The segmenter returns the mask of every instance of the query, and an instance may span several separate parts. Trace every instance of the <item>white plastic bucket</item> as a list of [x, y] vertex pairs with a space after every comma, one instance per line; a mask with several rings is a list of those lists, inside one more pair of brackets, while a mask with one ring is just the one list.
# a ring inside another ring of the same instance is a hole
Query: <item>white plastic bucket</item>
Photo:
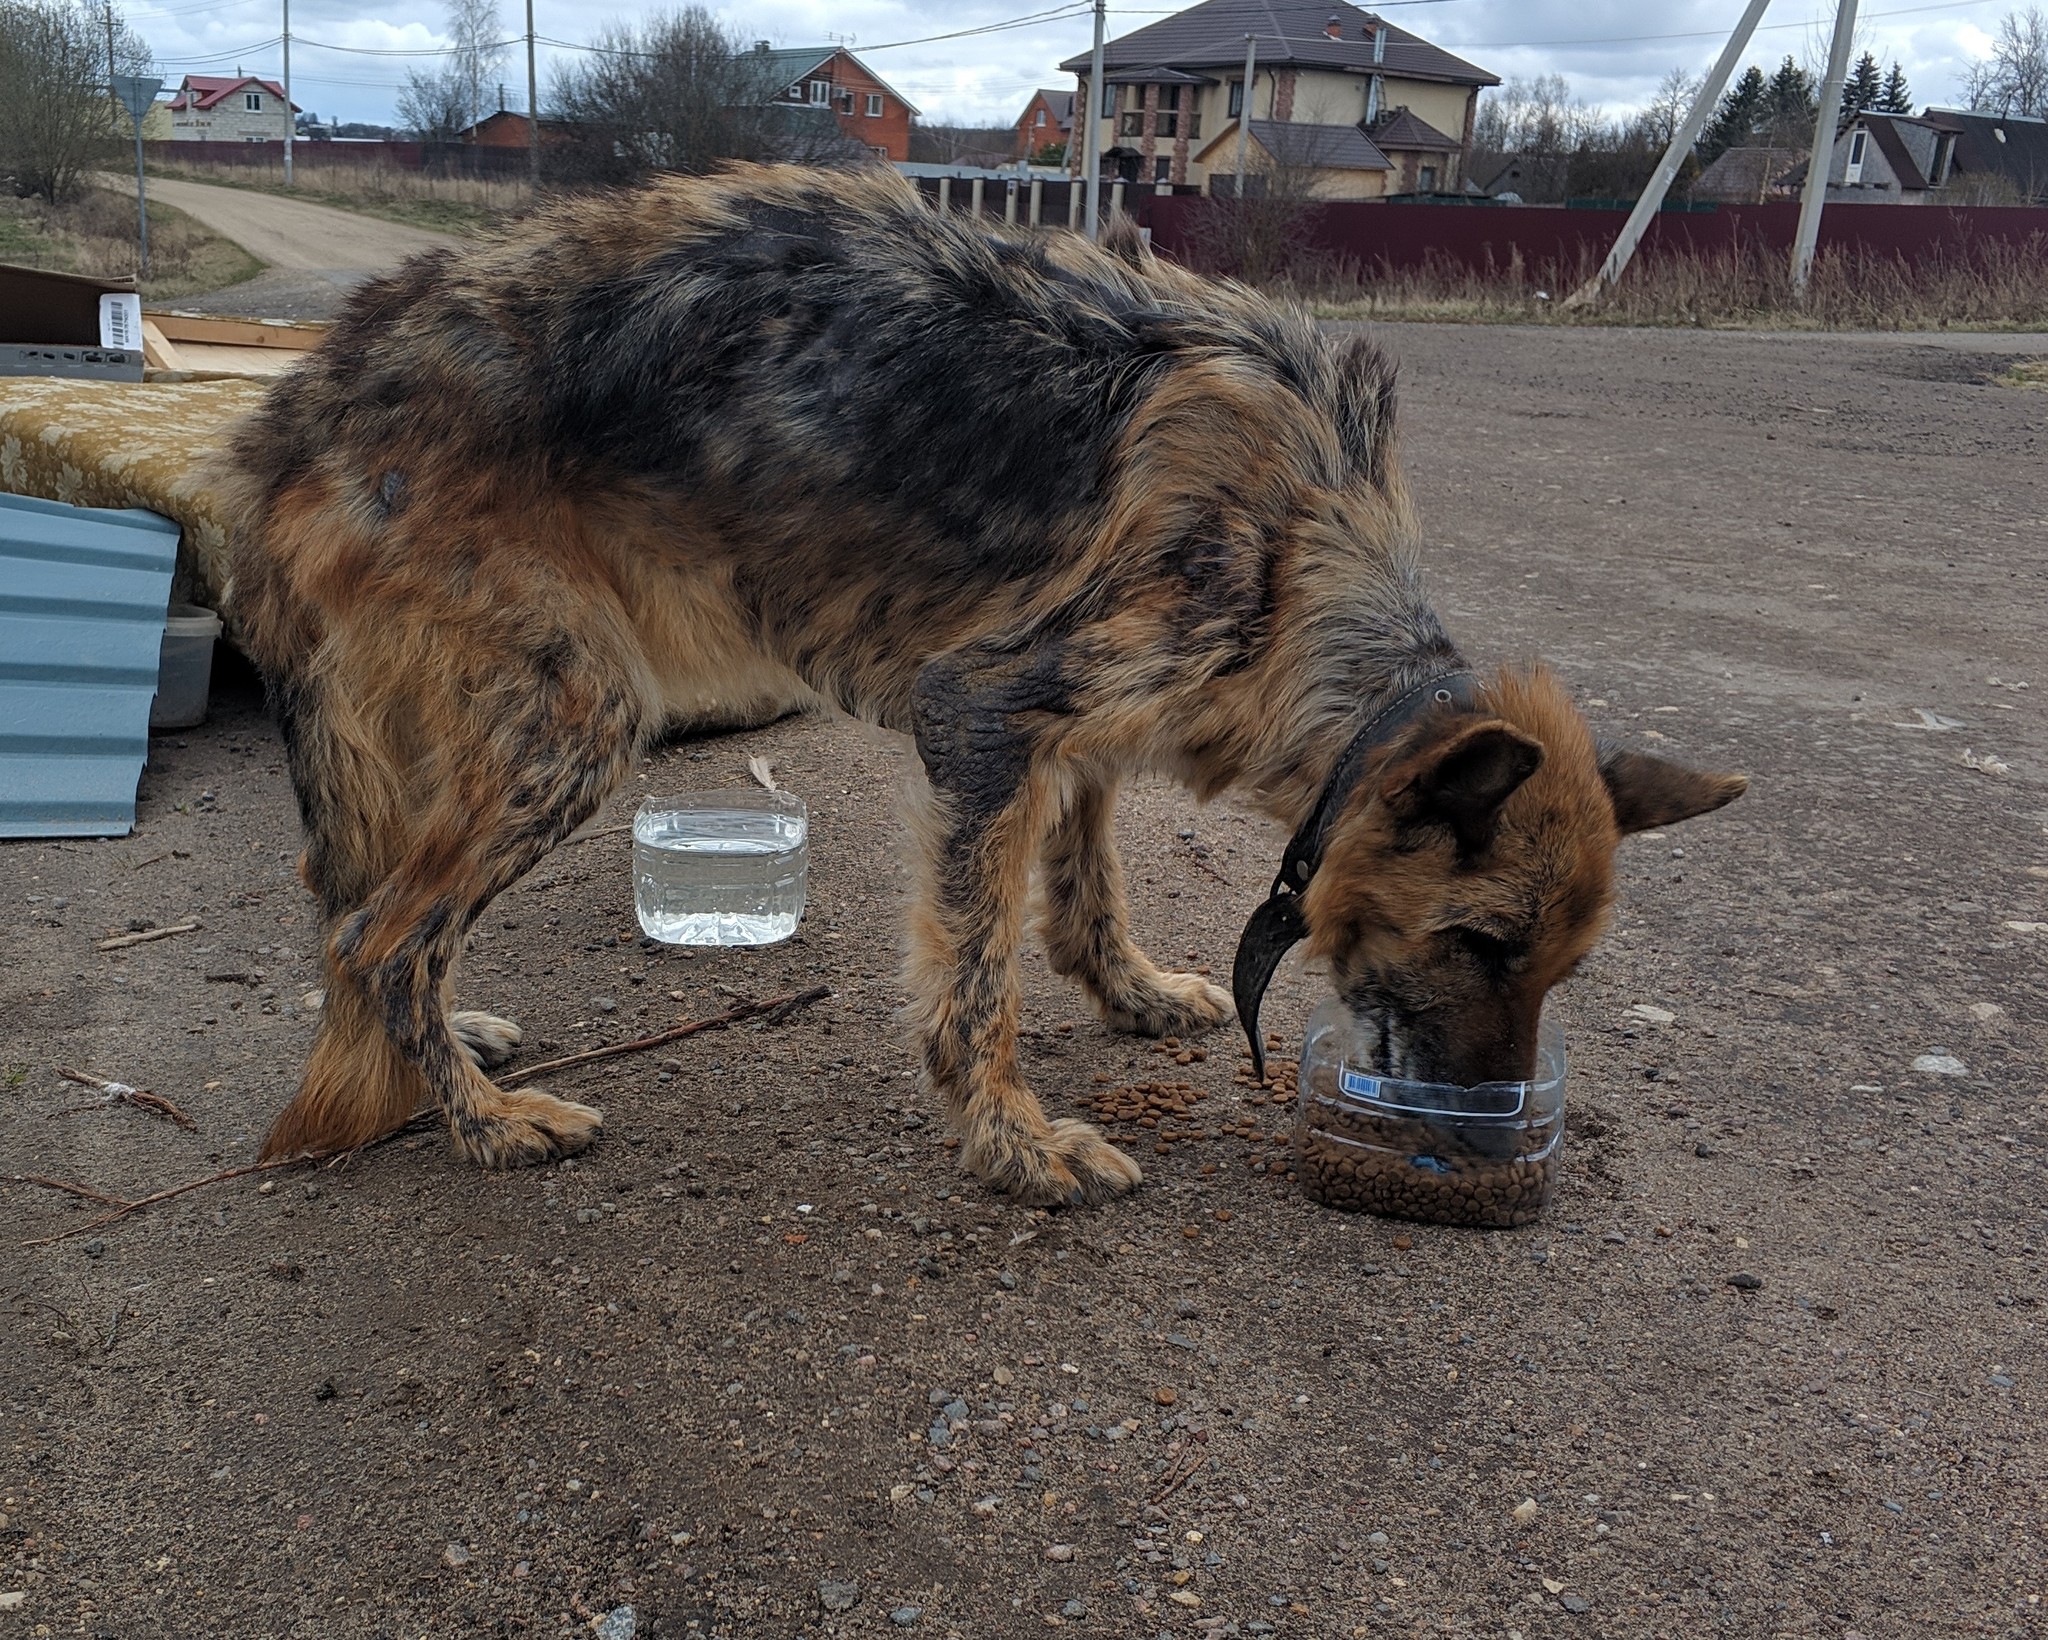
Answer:
[[173, 603], [169, 608], [161, 646], [158, 684], [149, 719], [151, 729], [176, 729], [196, 726], [206, 720], [213, 645], [223, 631], [222, 624], [216, 612], [195, 606]]

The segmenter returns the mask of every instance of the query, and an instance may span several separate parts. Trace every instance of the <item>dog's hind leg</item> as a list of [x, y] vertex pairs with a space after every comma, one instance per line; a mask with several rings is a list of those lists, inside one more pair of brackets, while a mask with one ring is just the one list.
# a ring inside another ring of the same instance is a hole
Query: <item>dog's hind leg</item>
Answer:
[[988, 1182], [1034, 1204], [1078, 1204], [1102, 1201], [1137, 1184], [1139, 1168], [1095, 1128], [1075, 1119], [1050, 1120], [1020, 1075], [1016, 1053], [1019, 1006], [1016, 960], [1031, 867], [1056, 807], [1057, 716], [1063, 704], [1057, 678], [1057, 652], [1008, 653], [977, 647], [935, 660], [920, 674], [913, 697], [916, 742], [930, 782], [929, 798], [917, 818], [923, 841], [924, 893], [913, 922], [911, 987], [919, 1013], [919, 1042], [926, 1081], [943, 1094], [968, 1167]]
[[[603, 638], [543, 631], [498, 649], [473, 639], [464, 651], [458, 689], [418, 700], [422, 751], [413, 780], [424, 811], [406, 827], [406, 845], [373, 889], [337, 922], [329, 942], [330, 991], [350, 1000], [344, 1029], [319, 1043], [299, 1096], [270, 1135], [265, 1154], [332, 1149], [389, 1131], [423, 1095], [440, 1104], [459, 1150], [485, 1166], [513, 1166], [579, 1150], [596, 1137], [601, 1113], [532, 1089], [500, 1090], [484, 1075], [471, 1048], [506, 1046], [498, 1022], [450, 1021], [447, 996], [466, 933], [486, 905], [599, 808], [629, 767], [645, 710], [629, 669], [610, 660]], [[402, 1078], [406, 1097], [368, 1108], [363, 1080], [383, 1066]]]
[[1104, 1021], [1114, 1029], [1155, 1036], [1192, 1033], [1211, 1027], [1232, 1016], [1231, 995], [1197, 975], [1160, 970], [1130, 938], [1121, 864], [1114, 843], [1115, 784], [1108, 778], [1083, 778], [1072, 787], [1067, 808], [1049, 835], [1043, 853], [1045, 910], [1042, 930], [1054, 971], [1080, 980]]

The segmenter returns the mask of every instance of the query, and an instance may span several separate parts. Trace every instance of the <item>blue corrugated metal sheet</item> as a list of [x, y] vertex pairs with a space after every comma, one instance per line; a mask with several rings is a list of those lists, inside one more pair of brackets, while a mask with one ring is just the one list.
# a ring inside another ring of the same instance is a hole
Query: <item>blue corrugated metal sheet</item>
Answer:
[[0, 838], [126, 834], [132, 827], [179, 531], [177, 523], [144, 510], [89, 509], [0, 494]]

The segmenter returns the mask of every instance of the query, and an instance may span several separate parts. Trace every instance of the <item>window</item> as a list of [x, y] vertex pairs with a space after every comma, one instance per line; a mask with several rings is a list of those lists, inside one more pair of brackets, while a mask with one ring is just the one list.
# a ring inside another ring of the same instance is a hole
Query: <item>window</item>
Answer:
[[882, 117], [883, 112], [883, 95], [876, 93], [868, 93], [865, 100], [865, 116], [872, 118]]
[[1948, 178], [1951, 166], [1955, 139], [1955, 134], [1951, 132], [1939, 132], [1937, 136], [1934, 163], [1929, 175], [1929, 184], [1933, 187], [1941, 187]]
[[1155, 175], [1154, 179], [1156, 183], [1168, 183], [1170, 179], [1171, 162], [1169, 158], [1162, 156], [1155, 159]]
[[1179, 114], [1182, 86], [1161, 86], [1158, 94], [1155, 130], [1158, 136], [1172, 138], [1179, 134], [1180, 119]]
[[260, 92], [246, 92], [245, 97], [245, 110], [253, 112], [260, 112], [262, 107], [262, 97]]
[[1116, 112], [1117, 94], [1117, 88], [1113, 85], [1105, 83], [1102, 93], [1102, 118], [1112, 118]]
[[1230, 82], [1228, 106], [1228, 117], [1234, 119], [1238, 118], [1243, 114], [1244, 92], [1244, 82], [1240, 80]]
[[1432, 193], [1436, 191], [1438, 173], [1436, 166], [1421, 166], [1419, 172], [1418, 188], [1421, 193]]
[[1035, 111], [1034, 126], [1042, 128], [1047, 124], [1047, 114], [1045, 109], [1041, 107]]
[[1859, 128], [1852, 132], [1844, 177], [1845, 183], [1854, 184], [1860, 182], [1866, 153], [1868, 132], [1864, 129]]
[[809, 82], [809, 102], [814, 105], [827, 105], [830, 100], [832, 87], [829, 79], [814, 79]]
[[1134, 137], [1142, 136], [1143, 116], [1141, 111], [1127, 110], [1122, 114], [1119, 129], [1119, 136]]

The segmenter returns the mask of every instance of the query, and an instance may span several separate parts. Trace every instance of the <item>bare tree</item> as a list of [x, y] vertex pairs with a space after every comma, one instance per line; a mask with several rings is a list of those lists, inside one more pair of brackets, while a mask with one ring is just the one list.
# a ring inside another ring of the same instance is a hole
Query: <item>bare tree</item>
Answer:
[[1531, 202], [1551, 202], [1565, 197], [1573, 152], [1597, 143], [1609, 127], [1598, 109], [1576, 101], [1564, 76], [1554, 74], [1508, 81], [1499, 91], [1485, 95], [1475, 117], [1471, 174], [1480, 175], [1497, 168], [1496, 162], [1513, 155], [1522, 158], [1520, 193]]
[[1699, 92], [1704, 77], [1675, 66], [1663, 77], [1650, 101], [1638, 116], [1636, 123], [1644, 140], [1660, 150], [1668, 146]]
[[502, 76], [508, 49], [501, 36], [497, 0], [448, 0], [447, 29], [451, 44], [450, 71], [460, 86], [465, 115], [462, 126], [471, 126], [491, 112], [493, 85]]
[[2048, 16], [2035, 6], [2022, 13], [2008, 13], [2002, 20], [1989, 57], [1973, 65], [1965, 81], [1964, 97], [1971, 108], [2009, 116], [2048, 117]]
[[462, 73], [454, 65], [431, 69], [409, 69], [398, 93], [396, 109], [400, 126], [420, 141], [450, 142], [471, 122], [468, 86]]
[[697, 5], [606, 30], [587, 59], [557, 70], [551, 87], [550, 114], [565, 127], [562, 138], [543, 149], [560, 181], [622, 183], [653, 169], [701, 173], [728, 159], [777, 160], [813, 164], [844, 164], [869, 158], [866, 148], [844, 135], [829, 108], [791, 100], [772, 53], [746, 45], [706, 8]]
[[113, 65], [108, 59], [106, 7], [90, 10], [66, 0], [0, 0], [0, 171], [18, 196], [37, 195], [53, 205], [77, 195], [91, 172], [116, 157], [129, 130], [118, 127], [110, 116], [109, 69], [128, 73], [148, 64], [147, 46], [115, 15]]
[[1234, 176], [1212, 177], [1210, 197], [1190, 222], [1190, 250], [1195, 261], [1206, 270], [1259, 286], [1308, 272], [1314, 246], [1314, 211], [1328, 173], [1353, 130], [1319, 123], [1263, 123], [1258, 136], [1248, 147], [1246, 172], [1240, 193]]

